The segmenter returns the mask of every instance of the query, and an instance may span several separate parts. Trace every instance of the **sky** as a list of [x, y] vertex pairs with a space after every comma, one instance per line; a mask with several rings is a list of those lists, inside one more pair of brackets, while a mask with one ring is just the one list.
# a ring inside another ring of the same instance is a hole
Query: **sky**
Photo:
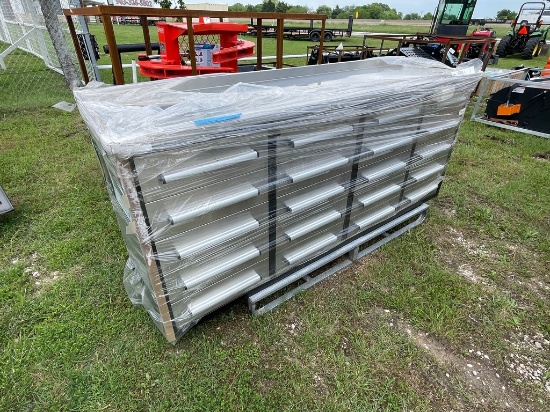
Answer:
[[[434, 13], [439, 0], [376, 0], [372, 1], [368, 0], [359, 0], [355, 1], [351, 0], [285, 0], [286, 3], [294, 5], [304, 5], [314, 9], [321, 5], [327, 5], [331, 7], [339, 6], [342, 7], [350, 5], [363, 5], [375, 2], [386, 4], [404, 14], [415, 13], [424, 14], [428, 12]], [[476, 18], [495, 18], [498, 11], [504, 9], [508, 9], [514, 11], [518, 11], [523, 1], [513, 0], [478, 0], [473, 17]], [[230, 5], [239, 2], [243, 4], [258, 4], [262, 2], [261, 0], [211, 0], [208, 2], [217, 3], [226, 3]], [[189, 0], [188, 3], [199, 3], [201, 0], [194, 1]]]

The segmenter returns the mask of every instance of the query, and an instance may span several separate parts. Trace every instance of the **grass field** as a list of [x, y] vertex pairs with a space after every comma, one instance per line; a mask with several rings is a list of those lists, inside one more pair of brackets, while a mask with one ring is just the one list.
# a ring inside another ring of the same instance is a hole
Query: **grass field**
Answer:
[[[174, 346], [168, 345], [144, 311], [131, 306], [121, 282], [126, 253], [87, 131], [79, 115], [46, 108], [2, 111], [0, 123], [0, 183], [14, 204], [16, 210], [0, 218], [0, 411], [108, 410], [195, 411], [345, 411], [550, 411], [550, 191], [550, 141], [464, 121], [441, 192], [431, 203], [428, 221], [342, 272], [264, 316], [252, 317], [241, 299], [206, 317]], [[285, 42], [285, 54], [304, 49], [309, 42]], [[517, 65], [513, 60], [502, 59], [500, 65]]]

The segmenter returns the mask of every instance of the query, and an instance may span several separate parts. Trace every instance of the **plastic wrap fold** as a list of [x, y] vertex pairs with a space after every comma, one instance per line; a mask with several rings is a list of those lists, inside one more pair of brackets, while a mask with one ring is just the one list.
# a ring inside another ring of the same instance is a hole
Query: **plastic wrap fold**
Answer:
[[207, 313], [274, 278], [286, 274], [357, 235], [375, 227], [409, 207], [437, 195], [470, 94], [481, 77], [479, 60], [452, 69], [428, 60], [392, 57], [346, 63], [227, 75], [215, 75], [159, 81], [122, 86], [85, 88], [75, 92], [78, 107], [90, 130], [129, 255], [123, 280], [132, 303], [143, 306], [170, 342], [174, 342]]

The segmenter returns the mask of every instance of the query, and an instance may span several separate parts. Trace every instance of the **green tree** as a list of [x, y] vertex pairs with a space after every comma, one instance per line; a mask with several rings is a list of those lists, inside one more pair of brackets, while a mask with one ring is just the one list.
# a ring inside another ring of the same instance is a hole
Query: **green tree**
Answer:
[[282, 13], [286, 13], [290, 8], [290, 5], [289, 5], [283, 1], [279, 1], [276, 5], [276, 12]]
[[276, 11], [276, 7], [275, 3], [271, 0], [264, 0], [262, 4], [261, 12], [274, 12]]
[[431, 20], [429, 21], [433, 20], [433, 14], [429, 12], [425, 14], [424, 14], [422, 18], [424, 20]]
[[420, 20], [421, 18], [421, 16], [417, 13], [408, 13], [410, 14], [406, 14], [403, 18], [405, 20]]
[[245, 6], [241, 3], [236, 3], [233, 5], [228, 6], [228, 10], [230, 11], [243, 12], [247, 10], [246, 6]]
[[294, 5], [296, 6], [291, 6], [287, 11], [287, 13], [308, 13], [309, 11], [308, 7], [306, 6], [298, 6]]
[[401, 19], [402, 15], [395, 9], [390, 8], [387, 4], [381, 3], [373, 3], [368, 5], [360, 6], [357, 10], [359, 14], [359, 18], [374, 19], [379, 19], [377, 20], [385, 19], [392, 20], [397, 19]]
[[167, 9], [171, 8], [172, 4], [172, 1], [170, 0], [155, 0], [155, 3], [159, 4], [161, 7], [162, 8]]
[[397, 14], [398, 13], [394, 10], [396, 9], [391, 9], [387, 4], [381, 3], [373, 3], [368, 6], [369, 8], [370, 6], [371, 14], [372, 15], [377, 17], [371, 17], [376, 19], [377, 18], [382, 19], [389, 18], [393, 13]]
[[348, 18], [349, 16], [353, 16], [355, 19], [356, 11], [356, 7], [352, 5], [353, 6], [345, 6], [337, 16], [338, 19]]
[[321, 5], [316, 9], [316, 13], [319, 14], [326, 14], [328, 18], [331, 18], [332, 14], [332, 8], [329, 6], [325, 5]]
[[391, 10], [386, 10], [383, 15], [383, 19], [390, 20], [401, 20], [403, 16], [402, 13], [396, 11], [396, 9], [389, 9]]
[[172, 8], [173, 3], [175, 3], [174, 8], [185, 10], [186, 8], [185, 2], [182, 0], [173, 0], [175, 1], [169, 0], [154, 0], [155, 2], [161, 6], [161, 8], [168, 9]]
[[498, 10], [496, 17], [498, 19], [510, 20], [515, 18], [517, 14], [517, 13], [507, 9], [503, 9], [499, 11]]
[[334, 19], [337, 18], [340, 13], [343, 11], [337, 4], [334, 9], [333, 9], [330, 17]]
[[361, 10], [360, 13], [360, 18], [375, 19], [383, 19], [384, 12], [385, 10], [382, 4], [380, 3], [373, 3], [366, 6], [363, 6], [361, 9], [365, 11], [364, 17], [361, 17]]

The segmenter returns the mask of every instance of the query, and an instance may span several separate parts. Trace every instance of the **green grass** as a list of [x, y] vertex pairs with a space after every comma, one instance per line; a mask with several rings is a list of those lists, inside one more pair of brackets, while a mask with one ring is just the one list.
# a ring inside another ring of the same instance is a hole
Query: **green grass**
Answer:
[[[450, 365], [409, 338], [405, 328], [395, 327], [401, 322], [428, 334], [445, 348], [442, 358], [464, 357], [465, 363], [477, 360], [468, 350], [479, 350], [489, 356], [488, 365], [522, 407], [545, 411], [550, 400], [539, 381], [526, 380], [508, 368], [510, 353], [523, 353], [541, 366], [548, 379], [550, 352], [523, 345], [524, 337], [539, 334], [550, 340], [550, 223], [548, 216], [550, 169], [548, 140], [465, 121], [461, 130], [440, 195], [432, 201], [428, 220], [347, 270], [301, 294], [265, 316], [251, 317], [242, 299], [207, 317], [173, 347], [164, 340], [145, 312], [131, 305], [121, 284], [126, 252], [86, 128], [78, 114], [42, 108], [4, 112], [0, 121], [0, 182], [16, 208], [0, 219], [0, 410], [175, 411], [249, 410], [253, 411], [356, 410], [361, 411], [502, 410], [494, 399], [481, 404], [458, 366]], [[285, 42], [285, 51], [304, 47], [308, 42]]]
[[[62, 75], [51, 70], [44, 65], [43, 61], [25, 52], [16, 49], [5, 58], [6, 70], [0, 69], [0, 109], [0, 113], [6, 110], [12, 110], [20, 107], [33, 108], [42, 107], [54, 104], [61, 100], [72, 99], [72, 96]], [[0, 42], [0, 53], [7, 48], [6, 44]]]

